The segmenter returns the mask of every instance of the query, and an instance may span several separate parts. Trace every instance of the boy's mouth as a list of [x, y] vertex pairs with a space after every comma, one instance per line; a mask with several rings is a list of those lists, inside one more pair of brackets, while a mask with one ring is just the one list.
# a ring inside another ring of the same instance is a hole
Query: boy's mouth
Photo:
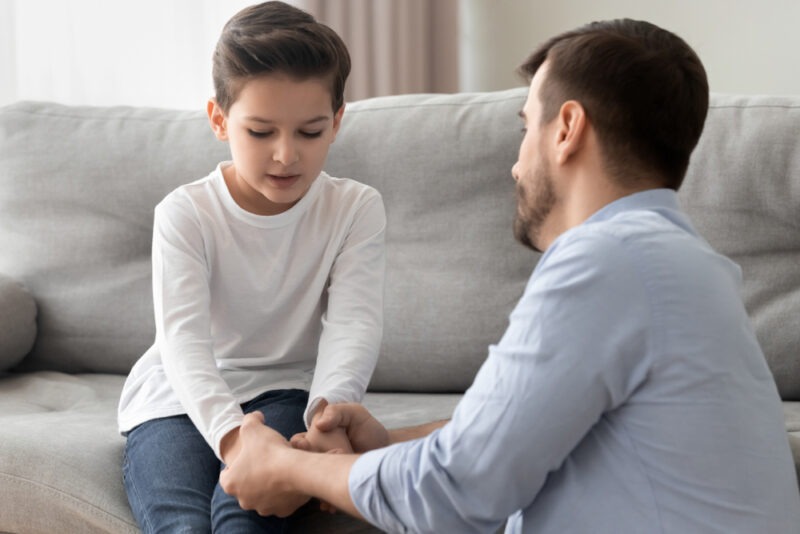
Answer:
[[267, 176], [276, 186], [281, 187], [288, 187], [292, 186], [295, 182], [299, 180], [301, 176], [300, 174], [279, 175], [271, 174], [267, 174]]

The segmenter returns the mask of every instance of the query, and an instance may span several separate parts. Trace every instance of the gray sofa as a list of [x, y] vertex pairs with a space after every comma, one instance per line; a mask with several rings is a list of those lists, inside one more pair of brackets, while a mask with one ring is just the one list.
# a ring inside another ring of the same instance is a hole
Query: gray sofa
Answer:
[[[122, 488], [120, 463], [124, 441], [116, 432], [116, 405], [125, 374], [154, 338], [149, 260], [153, 206], [171, 189], [205, 174], [227, 156], [225, 145], [214, 140], [202, 113], [151, 109], [70, 107], [43, 103], [21, 103], [0, 109], [0, 373], [0, 531], [16, 533], [89, 532], [137, 532]], [[523, 88], [494, 93], [382, 97], [350, 104], [326, 168], [333, 175], [353, 177], [376, 187], [383, 195], [388, 215], [385, 332], [381, 358], [365, 402], [387, 426], [400, 426], [448, 416], [485, 357], [488, 345], [500, 338], [509, 314], [538, 258], [514, 242], [511, 230], [515, 201], [510, 172], [521, 136], [517, 114], [527, 93]], [[785, 404], [787, 430], [796, 458], [800, 456], [800, 98], [713, 96], [707, 125], [681, 193], [682, 203], [711, 244], [743, 266], [743, 296]], [[297, 532], [369, 532], [373, 529], [352, 519], [315, 513], [308, 507]]]

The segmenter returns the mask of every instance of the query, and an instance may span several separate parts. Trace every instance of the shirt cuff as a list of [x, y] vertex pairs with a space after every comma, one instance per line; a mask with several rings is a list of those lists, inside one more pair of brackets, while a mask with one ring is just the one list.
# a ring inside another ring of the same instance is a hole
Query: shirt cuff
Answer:
[[385, 516], [387, 512], [380, 509], [388, 509], [383, 500], [380, 485], [380, 466], [389, 448], [383, 448], [363, 453], [353, 464], [349, 473], [348, 484], [351, 500], [358, 511], [368, 522], [382, 527], [387, 525], [379, 519]]
[[310, 426], [312, 421], [312, 416], [316, 411], [319, 405], [323, 401], [327, 401], [328, 404], [333, 404], [345, 402], [360, 402], [339, 394], [335, 391], [330, 391], [323, 395], [317, 395], [310, 399], [309, 401], [303, 417], [307, 430]]
[[319, 395], [309, 400], [309, 401], [303, 417], [307, 429], [309, 429], [311, 425], [312, 420], [312, 416], [316, 411], [322, 401], [326, 401], [325, 397]]

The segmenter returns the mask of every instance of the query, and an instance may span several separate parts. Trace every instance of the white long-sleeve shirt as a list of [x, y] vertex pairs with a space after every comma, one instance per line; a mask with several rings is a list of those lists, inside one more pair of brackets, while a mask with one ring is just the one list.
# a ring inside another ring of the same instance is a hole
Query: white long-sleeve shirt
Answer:
[[174, 190], [155, 209], [152, 258], [156, 341], [132, 368], [123, 389], [117, 415], [121, 433], [154, 418], [187, 414], [218, 456], [220, 440], [243, 421], [241, 404], [269, 390], [289, 388], [310, 389], [305, 421], [321, 398], [331, 403], [361, 400], [377, 361], [382, 332], [385, 214], [379, 192], [354, 180], [333, 178], [322, 172], [299, 202], [282, 214], [262, 217], [243, 210], [232, 198], [221, 173], [225, 162], [207, 177]]

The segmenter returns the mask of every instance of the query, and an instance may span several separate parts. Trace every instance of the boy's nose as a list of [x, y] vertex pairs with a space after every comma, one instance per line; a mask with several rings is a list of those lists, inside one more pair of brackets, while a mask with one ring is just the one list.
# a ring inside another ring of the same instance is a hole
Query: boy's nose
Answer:
[[297, 151], [292, 142], [288, 141], [279, 141], [275, 149], [273, 156], [274, 160], [286, 166], [288, 166], [294, 163], [299, 159]]

